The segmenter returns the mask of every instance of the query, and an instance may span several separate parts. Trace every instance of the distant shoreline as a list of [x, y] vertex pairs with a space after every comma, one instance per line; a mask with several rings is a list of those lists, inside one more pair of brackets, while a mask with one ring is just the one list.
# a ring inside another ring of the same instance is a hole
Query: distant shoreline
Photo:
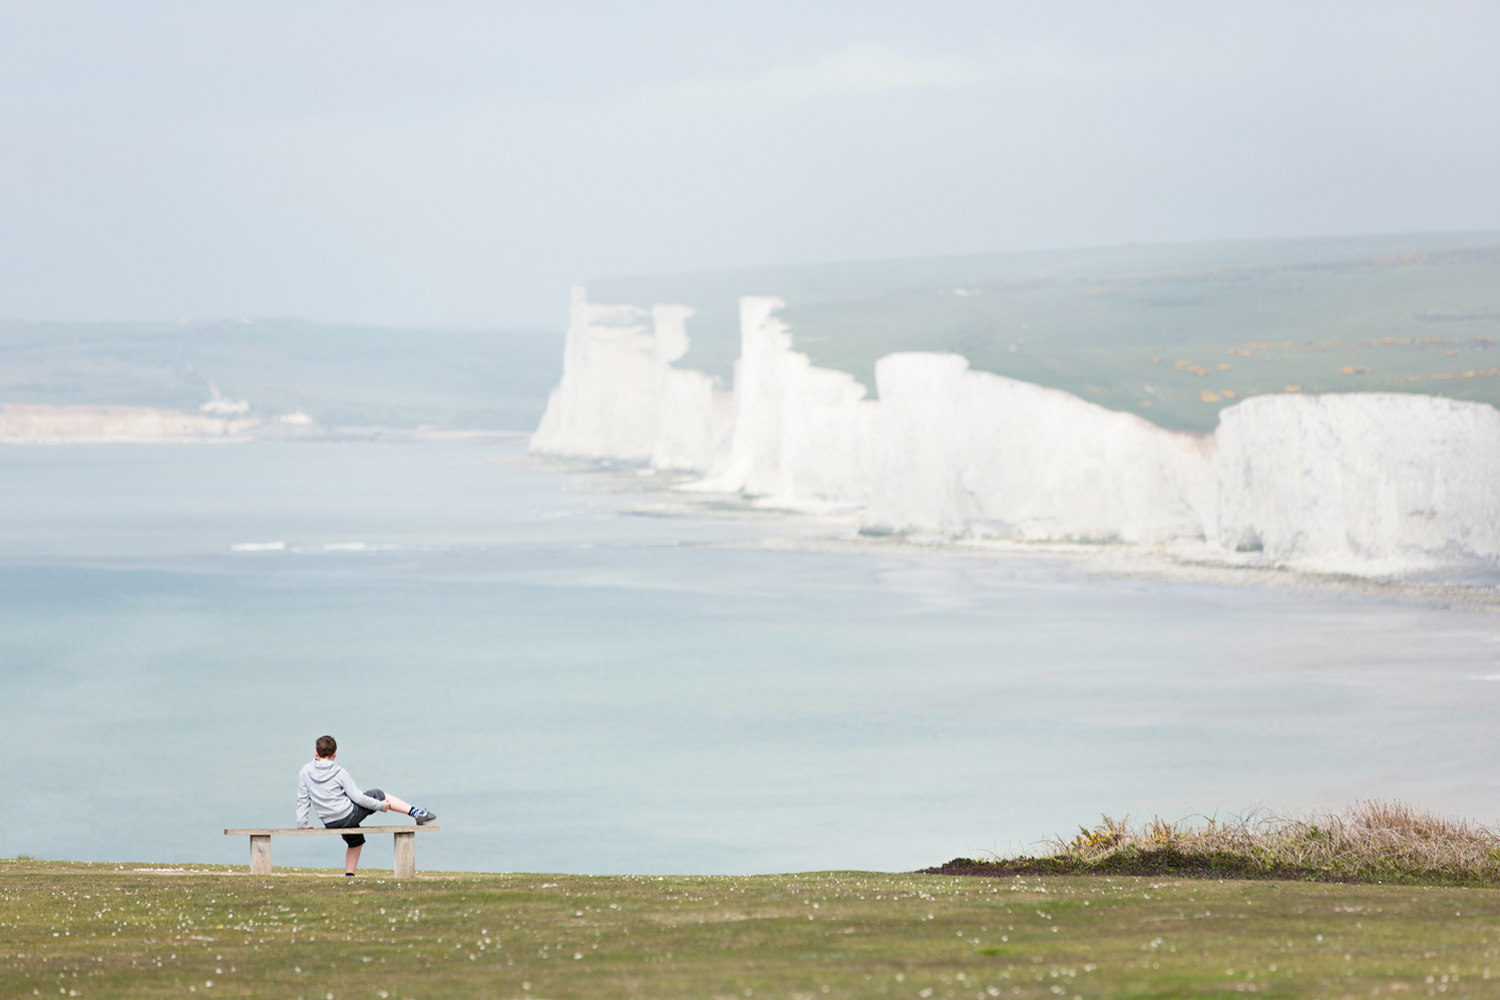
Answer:
[[787, 550], [882, 554], [929, 555], [936, 554], [995, 560], [1010, 558], [1061, 560], [1086, 576], [1208, 586], [1320, 591], [1365, 596], [1405, 598], [1458, 610], [1500, 613], [1500, 585], [1417, 581], [1305, 570], [1281, 565], [1233, 564], [1167, 546], [1147, 546], [1121, 543], [1097, 544], [987, 540], [958, 540], [940, 543], [917, 542], [903, 539], [858, 537], [819, 539], [777, 539], [737, 546]]
[[[651, 499], [623, 508], [620, 513], [657, 517], [700, 517], [780, 522], [801, 527], [802, 534], [782, 534], [753, 541], [716, 543], [714, 547], [849, 555], [946, 556], [996, 561], [1021, 560], [1060, 562], [1084, 576], [1203, 586], [1313, 591], [1414, 601], [1425, 605], [1477, 612], [1500, 613], [1500, 582], [1460, 583], [1461, 568], [1434, 566], [1428, 570], [1364, 576], [1277, 564], [1255, 554], [1227, 554], [1204, 545], [1026, 541], [859, 534], [859, 516], [851, 511], [808, 512], [769, 507], [737, 495], [671, 492], [678, 477], [615, 464], [533, 457], [539, 468], [597, 475], [599, 488], [617, 492], [654, 494]], [[1419, 579], [1428, 572], [1436, 579]]]
[[53, 405], [0, 403], [0, 446], [141, 445], [212, 445], [287, 442], [487, 443], [530, 438], [530, 431], [478, 429], [445, 429], [429, 426], [402, 428], [378, 426], [323, 426], [301, 413], [270, 419], [248, 416], [223, 417], [169, 409], [118, 405]]

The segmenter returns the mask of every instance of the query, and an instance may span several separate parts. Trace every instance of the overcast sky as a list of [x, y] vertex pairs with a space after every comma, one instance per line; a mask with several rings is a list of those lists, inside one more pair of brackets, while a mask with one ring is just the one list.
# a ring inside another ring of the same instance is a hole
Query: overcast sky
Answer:
[[1500, 2], [1166, 3], [675, 3], [154, 2], [0, 2], [0, 318], [79, 319], [275, 316], [390, 323], [561, 327], [571, 281], [582, 277], [755, 265], [1178, 240], [1500, 228]]

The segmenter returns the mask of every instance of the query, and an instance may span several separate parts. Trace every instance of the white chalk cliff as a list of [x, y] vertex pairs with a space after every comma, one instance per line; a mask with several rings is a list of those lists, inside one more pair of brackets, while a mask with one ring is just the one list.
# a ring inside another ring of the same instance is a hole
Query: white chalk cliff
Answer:
[[1072, 539], [1154, 542], [1203, 537], [1213, 523], [1212, 442], [1209, 436], [1166, 431], [1132, 414], [1110, 411], [1065, 392], [969, 369], [965, 358], [949, 354], [897, 353], [878, 361], [880, 470], [865, 518], [866, 529], [1038, 540]]
[[597, 305], [588, 302], [583, 288], [574, 288], [561, 384], [554, 389], [530, 448], [537, 453], [643, 463], [662, 469], [705, 472], [723, 445], [733, 422], [733, 395], [704, 373], [672, 366], [690, 347], [684, 324], [693, 311], [683, 306], [659, 305], [649, 311], [629, 305]]
[[1259, 396], [1222, 411], [1213, 466], [1220, 514], [1214, 541], [1228, 549], [1260, 549], [1279, 561], [1325, 569], [1386, 571], [1471, 561], [1493, 562], [1500, 558], [1500, 412], [1490, 405], [1422, 395], [1391, 393], [1353, 393], [1316, 396]]
[[718, 454], [704, 480], [688, 488], [714, 492], [743, 492], [768, 505], [798, 509], [857, 508], [868, 502], [876, 468], [875, 439], [877, 404], [865, 399], [867, 389], [847, 373], [812, 366], [806, 355], [793, 351], [790, 332], [774, 314], [783, 304], [775, 298], [747, 297], [741, 301], [741, 355], [736, 365], [732, 437], [726, 452]]
[[896, 353], [876, 362], [877, 402], [851, 375], [815, 366], [794, 347], [775, 298], [741, 300], [741, 349], [732, 392], [717, 387], [709, 375], [672, 366], [687, 353], [689, 308], [592, 305], [575, 289], [563, 376], [531, 445], [537, 453], [628, 462], [701, 474], [682, 489], [742, 494], [770, 507], [858, 511], [864, 532], [933, 536], [1148, 543], [1194, 543], [1223, 554], [1254, 552], [1273, 562], [1319, 570], [1378, 574], [1439, 565], [1500, 562], [1500, 412], [1488, 405], [1413, 394], [1375, 393], [1259, 396], [1223, 410], [1215, 434], [1178, 433], [1056, 390], [969, 369], [966, 359], [950, 354]]

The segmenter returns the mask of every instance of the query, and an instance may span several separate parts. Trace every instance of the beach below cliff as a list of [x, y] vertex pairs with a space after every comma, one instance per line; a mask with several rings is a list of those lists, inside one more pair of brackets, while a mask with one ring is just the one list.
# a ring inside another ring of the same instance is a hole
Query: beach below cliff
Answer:
[[757, 538], [721, 543], [735, 547], [848, 555], [894, 555], [916, 557], [938, 554], [977, 560], [1054, 565], [1090, 577], [1218, 587], [1314, 591], [1410, 601], [1434, 607], [1500, 613], [1500, 568], [1475, 561], [1413, 567], [1407, 563], [1366, 563], [1361, 573], [1282, 563], [1256, 552], [1240, 553], [1201, 543], [1148, 544], [1120, 542], [1019, 541], [1001, 538], [948, 537], [918, 533], [872, 533], [862, 530], [859, 510], [833, 508], [821, 511], [785, 509], [736, 494], [703, 493], [692, 488], [695, 478], [616, 464], [532, 457], [538, 468], [579, 476], [595, 488], [627, 497], [623, 511], [645, 517], [725, 519], [758, 524], [764, 532]]

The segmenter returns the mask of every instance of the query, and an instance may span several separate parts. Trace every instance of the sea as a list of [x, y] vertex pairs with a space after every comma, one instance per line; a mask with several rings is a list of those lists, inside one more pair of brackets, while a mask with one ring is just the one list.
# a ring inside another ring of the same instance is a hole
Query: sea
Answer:
[[[1178, 583], [1095, 576], [1046, 553], [972, 557], [933, 547], [830, 552], [792, 542], [850, 530], [836, 523], [738, 513], [660, 516], [667, 486], [626, 471], [540, 463], [517, 437], [443, 443], [262, 443], [234, 446], [72, 446], [0, 448], [0, 762], [7, 818], [0, 826], [0, 855], [152, 866], [246, 864], [248, 842], [225, 828], [292, 826], [297, 774], [318, 735], [333, 734], [353, 779], [436, 811], [441, 831], [420, 838], [420, 869], [592, 873], [757, 873], [841, 869], [908, 871], [958, 858], [1041, 850], [1105, 816], [1166, 819], [1341, 808], [1361, 798], [1391, 798], [1493, 824], [1500, 815], [1500, 620], [1396, 596]], [[276, 839], [275, 864], [339, 869], [343, 843], [324, 837]], [[372, 837], [363, 864], [390, 866], [390, 840]]]

